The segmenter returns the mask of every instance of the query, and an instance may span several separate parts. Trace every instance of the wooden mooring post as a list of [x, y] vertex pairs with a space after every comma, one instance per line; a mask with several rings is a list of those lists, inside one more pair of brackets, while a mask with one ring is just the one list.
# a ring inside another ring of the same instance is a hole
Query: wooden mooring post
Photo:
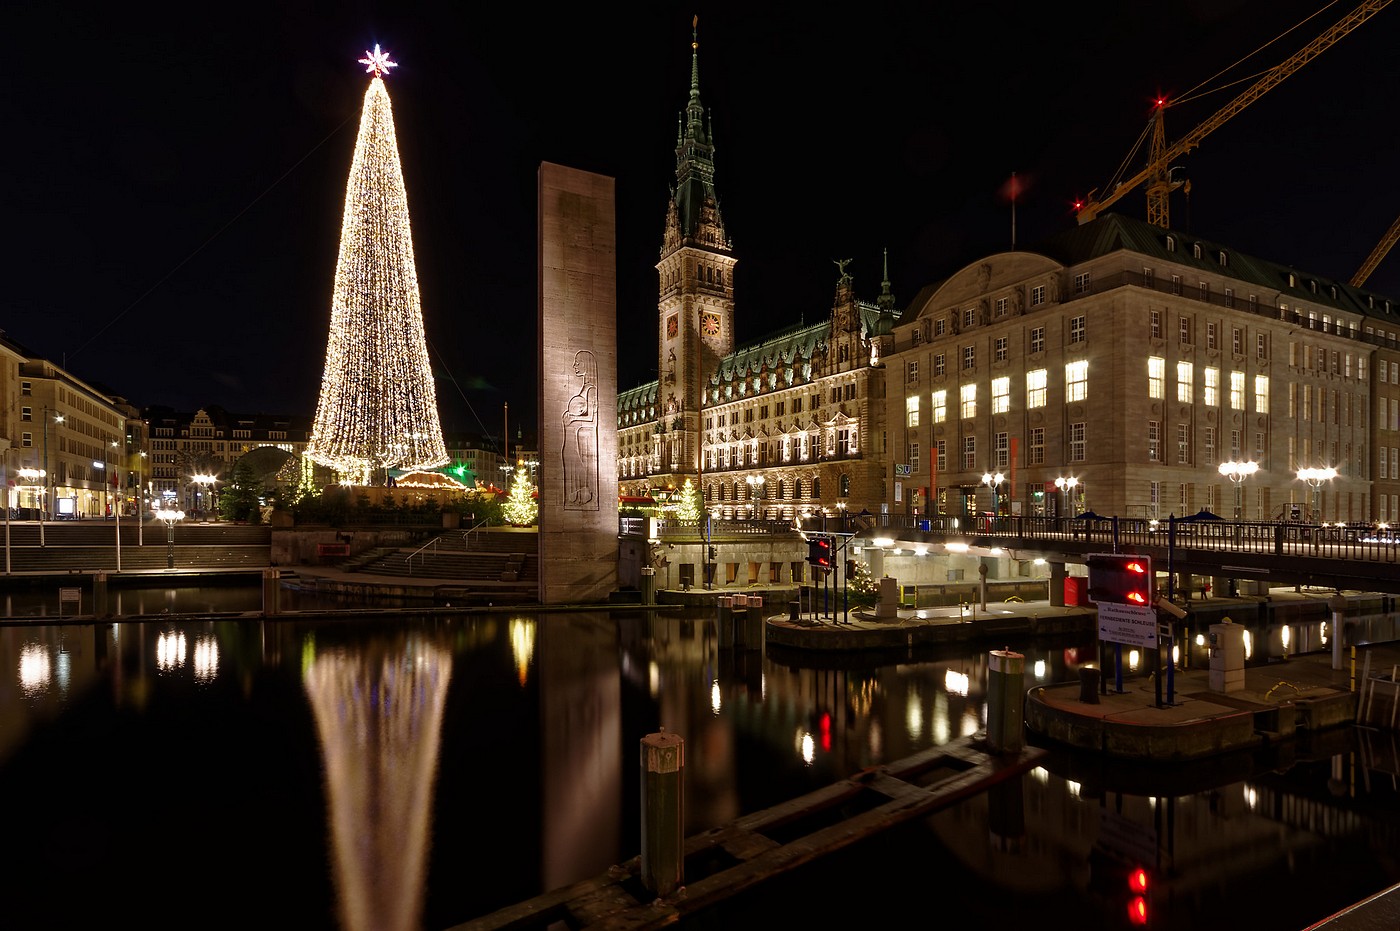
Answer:
[[663, 731], [645, 735], [641, 742], [642, 788], [640, 878], [648, 891], [659, 898], [671, 895], [684, 884], [684, 742], [680, 735]]

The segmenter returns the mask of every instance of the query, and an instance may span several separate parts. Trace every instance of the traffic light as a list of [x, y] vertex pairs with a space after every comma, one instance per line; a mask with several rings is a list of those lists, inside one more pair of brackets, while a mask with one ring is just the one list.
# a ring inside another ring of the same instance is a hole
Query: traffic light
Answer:
[[827, 538], [813, 538], [808, 540], [808, 553], [807, 562], [814, 566], [828, 569], [832, 566], [831, 557], [831, 541]]
[[1154, 580], [1150, 556], [1115, 554], [1091, 554], [1087, 557], [1088, 575], [1088, 596], [1090, 601], [1096, 604], [1107, 603], [1146, 607], [1151, 605]]
[[1127, 890], [1127, 915], [1129, 923], [1134, 926], [1146, 926], [1150, 917], [1148, 896], [1150, 883], [1149, 873], [1142, 866], [1133, 866], [1128, 870], [1126, 878]]
[[1096, 849], [1089, 855], [1090, 873], [1090, 888], [1109, 910], [1110, 921], [1105, 925], [1116, 928], [1125, 927], [1142, 928], [1151, 926], [1151, 888], [1154, 883], [1153, 875], [1148, 868]]
[[708, 547], [708, 560], [711, 562], [715, 562], [717, 558], [717, 550], [715, 546], [712, 545]]

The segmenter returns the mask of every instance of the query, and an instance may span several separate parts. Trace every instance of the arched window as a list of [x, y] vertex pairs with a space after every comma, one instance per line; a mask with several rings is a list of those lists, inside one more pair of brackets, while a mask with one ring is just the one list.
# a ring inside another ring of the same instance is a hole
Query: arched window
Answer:
[[820, 490], [820, 477], [814, 477], [811, 484], [811, 497], [814, 499], [820, 499], [821, 495]]
[[776, 483], [776, 500], [784, 500], [785, 496], [785, 481], [780, 479]]
[[850, 475], [843, 473], [839, 476], [838, 485], [839, 490], [838, 495], [842, 498], [848, 498], [850, 495]]

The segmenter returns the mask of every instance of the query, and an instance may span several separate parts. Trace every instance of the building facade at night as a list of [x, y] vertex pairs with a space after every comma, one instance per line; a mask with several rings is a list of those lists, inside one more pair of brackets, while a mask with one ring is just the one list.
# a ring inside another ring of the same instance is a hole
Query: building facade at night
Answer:
[[722, 517], [788, 519], [866, 510], [915, 519], [932, 515], [1073, 516], [1087, 512], [1151, 520], [1208, 511], [1230, 519], [1389, 522], [1400, 520], [1400, 310], [1383, 295], [1240, 252], [1227, 245], [1108, 212], [1029, 249], [992, 254], [925, 288], [901, 311], [885, 279], [876, 302], [860, 301], [842, 261], [828, 318], [742, 346], [736, 344], [735, 254], [717, 203], [713, 146], [700, 102], [698, 52], [693, 44], [690, 94], [676, 146], [676, 186], [665, 218], [659, 275], [657, 380], [618, 393], [619, 485], [626, 500], [666, 499], [691, 478], [710, 514]]
[[[1074, 515], [1084, 512], [1156, 520], [1208, 511], [1247, 520], [1392, 521], [1396, 519], [1397, 335], [1397, 307], [1382, 296], [1237, 252], [1227, 246], [1111, 213], [1026, 251], [994, 254], [923, 290], [896, 324], [889, 403], [894, 471], [891, 510], [902, 514], [983, 515]], [[1336, 469], [1335, 477], [1311, 483], [1298, 476], [1301, 469]], [[1221, 466], [1242, 463], [1233, 480]]]
[[845, 262], [839, 262], [833, 307], [820, 323], [793, 327], [748, 346], [736, 346], [735, 255], [720, 212], [714, 184], [714, 152], [699, 95], [698, 50], [693, 43], [690, 94], [676, 148], [676, 184], [666, 216], [658, 272], [658, 380], [617, 393], [619, 493], [626, 498], [673, 495], [689, 479], [696, 484], [710, 513], [728, 519], [792, 519], [814, 514], [878, 508], [887, 495], [885, 368], [882, 360], [897, 314], [887, 278], [876, 303], [858, 300]]

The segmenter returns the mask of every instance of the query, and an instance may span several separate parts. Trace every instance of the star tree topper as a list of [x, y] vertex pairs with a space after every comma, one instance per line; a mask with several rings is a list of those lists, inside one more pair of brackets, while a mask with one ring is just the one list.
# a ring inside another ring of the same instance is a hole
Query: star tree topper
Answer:
[[382, 77], [388, 74], [389, 69], [396, 67], [398, 63], [389, 60], [389, 53], [381, 51], [380, 46], [376, 43], [373, 52], [365, 51], [366, 57], [359, 60], [358, 62], [367, 66], [366, 73], [370, 73], [377, 77]]

